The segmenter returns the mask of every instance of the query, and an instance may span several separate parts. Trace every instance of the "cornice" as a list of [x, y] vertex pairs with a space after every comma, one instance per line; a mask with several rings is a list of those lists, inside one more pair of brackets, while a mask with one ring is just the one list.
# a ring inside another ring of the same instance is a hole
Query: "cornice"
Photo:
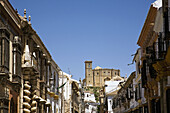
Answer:
[[137, 43], [139, 46], [142, 46], [147, 37], [148, 33], [149, 31], [150, 33], [150, 28], [154, 26], [155, 19], [157, 11], [157, 9], [152, 6], [154, 5], [151, 5], [151, 6], [148, 13], [144, 24], [141, 32], [138, 40]]
[[17, 24], [19, 28], [20, 26], [20, 24], [21, 20], [18, 15], [16, 11], [15, 11], [13, 7], [8, 0], [4, 0], [0, 1], [0, 3], [4, 8], [6, 11], [10, 16], [16, 24], [16, 26]]

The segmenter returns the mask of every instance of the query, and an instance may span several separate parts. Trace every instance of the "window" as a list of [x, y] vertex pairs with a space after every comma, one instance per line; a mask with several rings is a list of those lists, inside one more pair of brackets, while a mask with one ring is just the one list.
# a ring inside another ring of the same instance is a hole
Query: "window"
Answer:
[[147, 65], [146, 64], [146, 60], [143, 61], [143, 66], [141, 72], [142, 86], [144, 88], [146, 84], [147, 80], [146, 71]]
[[9, 40], [10, 34], [5, 30], [0, 30], [0, 70], [1, 72], [5, 72], [8, 73], [9, 69]]
[[90, 68], [90, 64], [88, 64], [89, 69]]
[[139, 82], [138, 86], [139, 90], [138, 88], [139, 91], [138, 92], [139, 98], [137, 99], [141, 99], [141, 86]]
[[139, 75], [141, 73], [140, 66], [140, 62], [138, 62], [138, 68], [137, 66], [138, 70]]
[[20, 43], [18, 38], [20, 37], [16, 36], [15, 36], [13, 44], [13, 73], [14, 75], [18, 75], [21, 76], [21, 48], [19, 43]]
[[[43, 56], [43, 58], [41, 58], [41, 64], [40, 67], [41, 65], [40, 71], [41, 69], [40, 74], [40, 80], [45, 80], [46, 69], [46, 65], [45, 64], [46, 60]], [[52, 72], [51, 74], [53, 74]]]
[[137, 101], [137, 86], [135, 89], [135, 101]]

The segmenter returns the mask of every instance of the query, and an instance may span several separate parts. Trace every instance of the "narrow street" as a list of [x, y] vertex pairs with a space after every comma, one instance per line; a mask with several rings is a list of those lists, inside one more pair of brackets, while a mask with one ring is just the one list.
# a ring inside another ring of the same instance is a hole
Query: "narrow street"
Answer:
[[[91, 1], [87, 0], [73, 0], [39, 1], [0, 0], [0, 91], [0, 113], [170, 113], [170, 19], [170, 0], [125, 1], [118, 3], [121, 1], [103, 0], [95, 0]], [[20, 15], [22, 7], [29, 8], [28, 10], [24, 9]], [[14, 8], [18, 6], [18, 10]], [[142, 17], [145, 13], [146, 17]], [[29, 16], [31, 13], [33, 17]], [[140, 32], [137, 33], [136, 29]]]

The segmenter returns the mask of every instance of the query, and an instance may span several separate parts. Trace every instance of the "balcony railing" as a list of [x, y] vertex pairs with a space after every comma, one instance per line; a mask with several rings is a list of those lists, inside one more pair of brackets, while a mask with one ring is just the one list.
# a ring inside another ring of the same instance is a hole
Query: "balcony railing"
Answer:
[[149, 61], [147, 62], [152, 63], [156, 63], [154, 62], [159, 61], [165, 59], [166, 54], [168, 49], [170, 45], [170, 40], [165, 40], [161, 38], [158, 38], [158, 42], [154, 42], [153, 45], [146, 48], [146, 54], [148, 55], [148, 59]]
[[[157, 74], [154, 68], [153, 67], [153, 63], [154, 65], [157, 61], [164, 60], [167, 53], [167, 51], [170, 45], [170, 40], [166, 40], [162, 38], [161, 39], [161, 34], [160, 37], [159, 37], [157, 42], [153, 43], [153, 45], [146, 48], [146, 52], [147, 56], [145, 57], [147, 57], [146, 62], [146, 70], [144, 69], [146, 71], [146, 75], [150, 74], [151, 79], [152, 78], [156, 78]], [[145, 74], [145, 72], [142, 73]], [[144, 78], [145, 80], [145, 77]]]
[[162, 41], [158, 42], [155, 42], [154, 45], [154, 51], [152, 56], [155, 61], [162, 60], [164, 59], [167, 51], [167, 45], [166, 41], [160, 42]]

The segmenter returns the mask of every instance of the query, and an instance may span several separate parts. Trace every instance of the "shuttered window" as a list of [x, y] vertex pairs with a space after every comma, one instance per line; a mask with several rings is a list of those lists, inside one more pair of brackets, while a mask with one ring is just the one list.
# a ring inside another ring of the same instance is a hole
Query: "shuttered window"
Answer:
[[4, 38], [3, 42], [4, 40], [4, 61], [5, 67], [9, 68], [9, 43], [8, 39]]
[[1, 30], [0, 33], [1, 34], [0, 37], [0, 71], [3, 72], [8, 73], [9, 69], [9, 55], [10, 57], [9, 50], [9, 37], [10, 37], [9, 33], [5, 30]]
[[144, 60], [143, 63], [142, 72], [141, 76], [142, 80], [142, 87], [144, 88], [146, 84], [147, 80], [146, 71], [146, 60]]
[[14, 39], [13, 46], [13, 77], [14, 81], [18, 81], [19, 78], [16, 77], [21, 76], [21, 47], [19, 39], [17, 37], [17, 40]]

